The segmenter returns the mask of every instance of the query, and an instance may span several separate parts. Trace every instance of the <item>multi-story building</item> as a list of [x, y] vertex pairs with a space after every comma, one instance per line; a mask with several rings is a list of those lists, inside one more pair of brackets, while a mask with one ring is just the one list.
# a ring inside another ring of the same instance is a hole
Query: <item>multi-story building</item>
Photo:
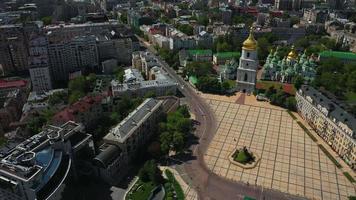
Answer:
[[101, 36], [97, 37], [97, 46], [98, 48], [99, 60], [102, 61], [109, 59], [116, 59], [120, 64], [131, 65], [133, 46], [133, 45], [132, 41], [130, 37], [121, 37], [117, 35], [117, 33], [112, 31], [112, 32], [103, 36]]
[[243, 43], [242, 51], [239, 63], [239, 67], [237, 69], [237, 91], [251, 93], [255, 90], [256, 80], [257, 69], [259, 64], [258, 65], [257, 48], [257, 42], [254, 38], [253, 33], [253, 29], [251, 28], [249, 36]]
[[275, 8], [279, 10], [299, 10], [301, 5], [301, 1], [299, 0], [276, 0], [275, 3]]
[[239, 59], [240, 57], [240, 52], [218, 52], [213, 55], [213, 64], [218, 65], [222, 65], [226, 63], [227, 61], [231, 61], [233, 59]]
[[110, 130], [108, 134], [103, 139], [105, 143], [100, 149], [99, 154], [95, 157], [94, 162], [97, 167], [98, 176], [110, 183], [114, 183], [124, 176], [129, 169], [130, 165], [137, 156], [139, 152], [143, 149], [152, 136], [157, 130], [157, 123], [161, 114], [168, 111], [177, 101], [177, 99], [172, 105], [172, 102], [167, 100], [159, 100], [150, 98], [147, 99], [116, 126]]
[[100, 95], [94, 96], [86, 96], [69, 106], [56, 114], [52, 119], [53, 123], [57, 125], [60, 125], [68, 121], [74, 121], [82, 123], [86, 128], [88, 128], [92, 127], [95, 122], [103, 113], [108, 111], [104, 100], [106, 96], [101, 94]]
[[335, 103], [320, 92], [309, 86], [305, 85], [296, 93], [297, 109], [300, 114], [314, 129], [317, 133], [327, 144], [331, 146], [334, 151], [354, 170], [356, 170], [356, 139], [355, 141], [356, 120], [353, 116], [349, 114]]
[[28, 60], [27, 62], [28, 55], [27, 48], [26, 39], [23, 27], [24, 26], [17, 24], [13, 25], [6, 25], [0, 26], [0, 74], [8, 74], [13, 72], [17, 72], [24, 71], [28, 68]]
[[29, 41], [29, 56], [30, 54], [29, 61], [29, 69], [32, 85], [33, 92], [34, 91], [47, 91], [52, 89], [52, 85], [50, 71], [49, 67], [48, 52], [47, 50], [48, 46], [48, 41], [46, 37], [42, 36], [36, 36]]
[[30, 89], [30, 85], [27, 81], [23, 80], [0, 80], [0, 123], [3, 130], [9, 130], [11, 123], [15, 122], [16, 121], [20, 119], [22, 107], [26, 101], [27, 95]]
[[198, 49], [196, 50], [181, 50], [179, 53], [179, 57], [180, 65], [185, 67], [190, 62], [211, 62], [212, 60], [212, 52], [210, 49], [206, 50], [202, 49]]
[[150, 68], [148, 76], [151, 80], [144, 80], [141, 74], [137, 73], [129, 75], [130, 74], [125, 74], [128, 81], [130, 77], [136, 76], [130, 82], [122, 83], [122, 84], [115, 80], [112, 81], [111, 84], [112, 95], [115, 97], [119, 97], [125, 95], [133, 97], [142, 97], [149, 93], [153, 93], [157, 96], [161, 96], [172, 95], [176, 94], [177, 87], [177, 83], [170, 79], [166, 73], [158, 67], [157, 66]]
[[43, 131], [29, 138], [12, 149], [8, 150], [4, 150], [0, 149], [0, 195], [2, 200], [19, 200], [40, 199], [57, 200], [61, 199], [62, 194], [66, 185], [80, 170], [79, 165], [83, 166], [82, 161], [89, 158], [95, 154], [92, 136], [83, 132], [84, 126], [70, 121], [60, 126], [46, 126]]
[[84, 68], [91, 68], [95, 67], [99, 65], [97, 48], [96, 41], [96, 37], [92, 35], [86, 36], [77, 36], [71, 39], [62, 41], [57, 43], [49, 43], [48, 48], [48, 52], [50, 64], [51, 72], [54, 76], [53, 75], [53, 79], [57, 81], [65, 80], [69, 80], [69, 74], [73, 72], [82, 70]]

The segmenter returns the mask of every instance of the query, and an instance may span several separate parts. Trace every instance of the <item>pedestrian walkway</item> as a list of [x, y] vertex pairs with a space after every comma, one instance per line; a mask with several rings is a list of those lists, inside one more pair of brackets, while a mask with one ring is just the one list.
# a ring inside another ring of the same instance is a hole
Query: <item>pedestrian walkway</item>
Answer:
[[[208, 167], [216, 174], [230, 180], [239, 181], [271, 189], [275, 189], [280, 191], [313, 199], [333, 200], [342, 199], [348, 199], [348, 196], [355, 195], [355, 187], [343, 174], [318, 146], [304, 131], [294, 119], [283, 109], [273, 109], [213, 100], [207, 100], [215, 113], [218, 125], [217, 132], [208, 149], [204, 158]], [[252, 169], [244, 169], [230, 163], [228, 156], [236, 149], [244, 146], [261, 157], [261, 161], [257, 167]]]
[[342, 167], [340, 170], [344, 172], [348, 172], [355, 180], [356, 178], [356, 174], [342, 159], [325, 141], [321, 138], [320, 137], [310, 125], [297, 113], [293, 112], [292, 113], [297, 119], [294, 120], [298, 122], [301, 122], [305, 127], [309, 128], [308, 129], [317, 140], [315, 143], [319, 145], [319, 144], [323, 146], [324, 148], [328, 150], [328, 151], [339, 163]]
[[185, 195], [185, 199], [188, 200], [196, 200], [198, 199], [197, 192], [184, 181], [179, 173], [174, 168], [165, 166], [160, 166], [160, 168], [163, 172], [164, 171], [167, 169], [171, 171], [175, 177], [175, 178], [181, 186], [183, 190]]

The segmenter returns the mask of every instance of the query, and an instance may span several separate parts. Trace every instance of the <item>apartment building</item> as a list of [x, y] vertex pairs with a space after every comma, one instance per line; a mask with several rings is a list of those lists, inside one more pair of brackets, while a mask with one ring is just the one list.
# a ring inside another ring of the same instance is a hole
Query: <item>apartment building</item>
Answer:
[[356, 119], [323, 94], [312, 87], [304, 85], [296, 94], [297, 106], [298, 111], [301, 115], [315, 130], [318, 134], [326, 143], [330, 145], [333, 150], [353, 169], [356, 170], [356, 142], [355, 138], [356, 136], [355, 132], [356, 128]]
[[27, 48], [26, 39], [24, 31], [23, 26], [19, 24], [12, 24], [10, 25], [6, 25], [0, 26], [0, 75], [5, 74], [6, 75], [10, 73], [24, 71], [28, 68], [28, 59], [27, 61], [28, 55]]
[[127, 173], [130, 165], [137, 156], [140, 150], [143, 149], [157, 129], [157, 124], [160, 115], [164, 111], [163, 107], [164, 101], [151, 98], [147, 99], [116, 126], [110, 130], [108, 134], [103, 139], [105, 143], [100, 149], [101, 152], [94, 158], [94, 162], [97, 169], [98, 176], [110, 183], [115, 183]]
[[48, 49], [48, 41], [46, 37], [38, 35], [38, 36], [33, 37], [29, 42], [29, 69], [32, 85], [32, 90], [40, 92], [41, 91], [47, 91], [52, 89], [52, 84], [49, 66], [48, 52], [47, 47]]
[[49, 43], [48, 48], [48, 52], [50, 64], [51, 72], [54, 75], [53, 78], [56, 81], [65, 81], [69, 79], [69, 74], [76, 71], [79, 71], [86, 68], [93, 68], [99, 66], [98, 53], [96, 42], [96, 37], [93, 35], [89, 35], [85, 36], [77, 36], [73, 38], [56, 43]]
[[13, 148], [9, 149], [5, 146], [0, 150], [0, 195], [2, 200], [21, 200], [36, 199], [40, 200], [44, 199], [53, 200], [61, 199], [66, 184], [75, 176], [77, 172], [81, 170], [78, 166], [80, 165], [82, 160], [86, 159], [82, 155], [89, 157], [95, 153], [94, 146], [91, 135], [87, 134], [83, 131], [84, 127], [70, 120], [61, 126], [46, 126], [43, 131], [27, 139]]
[[100, 94], [96, 96], [86, 96], [69, 106], [56, 114], [52, 119], [53, 123], [57, 125], [60, 125], [68, 121], [73, 121], [82, 123], [86, 128], [91, 127], [95, 120], [99, 118], [105, 110], [105, 101], [106, 95]]
[[116, 80], [112, 80], [111, 85], [112, 93], [113, 97], [119, 97], [125, 95], [132, 97], [143, 97], [149, 93], [153, 93], [157, 96], [161, 96], [172, 95], [176, 94], [177, 86], [178, 84], [171, 79], [163, 70], [157, 66], [150, 68], [149, 72], [148, 72], [147, 76], [150, 80], [145, 80], [137, 69], [131, 69], [125, 71], [124, 79], [125, 77], [124, 83], [120, 83]]

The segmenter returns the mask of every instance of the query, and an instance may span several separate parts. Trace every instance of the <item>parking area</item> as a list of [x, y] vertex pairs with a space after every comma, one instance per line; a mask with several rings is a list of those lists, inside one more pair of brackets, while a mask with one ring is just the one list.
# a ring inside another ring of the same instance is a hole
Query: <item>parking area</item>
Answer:
[[[216, 115], [218, 126], [217, 132], [205, 156], [205, 160], [209, 168], [215, 173], [223, 177], [237, 181], [242, 181], [254, 185], [254, 184], [313, 199], [347, 199], [348, 196], [355, 195], [355, 188], [353, 184], [349, 182], [342, 173], [318, 147], [291, 117], [286, 111], [278, 109], [260, 107], [216, 100], [206, 99], [214, 111]], [[248, 147], [253, 153], [258, 154], [261, 158], [260, 163], [254, 169], [243, 169], [230, 163], [227, 156], [236, 148], [240, 148], [244, 146]]]

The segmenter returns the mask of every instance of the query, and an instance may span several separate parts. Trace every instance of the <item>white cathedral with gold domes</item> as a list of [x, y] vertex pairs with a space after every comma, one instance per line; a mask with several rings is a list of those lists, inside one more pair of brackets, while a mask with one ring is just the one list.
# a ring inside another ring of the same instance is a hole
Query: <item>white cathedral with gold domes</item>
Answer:
[[243, 42], [242, 51], [239, 63], [239, 67], [237, 69], [237, 85], [236, 90], [241, 92], [252, 93], [255, 89], [256, 81], [256, 77], [258, 65], [257, 48], [257, 42], [254, 37], [253, 34], [253, 29], [251, 26], [249, 37]]
[[305, 51], [299, 58], [297, 53], [295, 50], [293, 45], [288, 55], [282, 59], [279, 58], [278, 53], [278, 47], [275, 52], [271, 51], [266, 60], [266, 62], [263, 67], [263, 70], [261, 79], [266, 80], [278, 81], [286, 83], [291, 83], [294, 77], [298, 76], [302, 76], [306, 82], [310, 82], [315, 79], [316, 71], [317, 66], [313, 57], [314, 56], [307, 57]]

